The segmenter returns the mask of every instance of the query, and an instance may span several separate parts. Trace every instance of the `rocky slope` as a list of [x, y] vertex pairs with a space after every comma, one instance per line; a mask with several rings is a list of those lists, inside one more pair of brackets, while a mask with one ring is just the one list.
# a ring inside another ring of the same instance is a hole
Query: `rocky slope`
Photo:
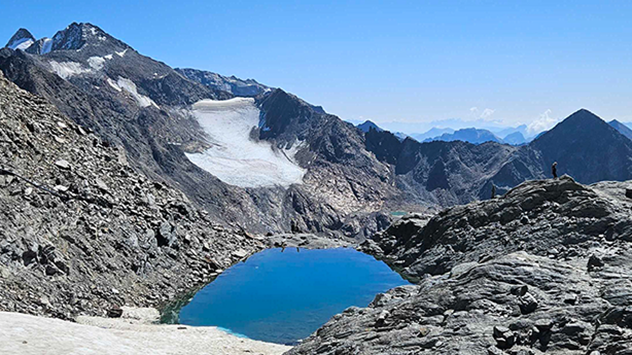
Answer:
[[500, 198], [447, 209], [432, 218], [420, 215], [408, 216], [362, 245], [364, 249], [383, 259], [412, 279], [418, 281], [418, 285], [398, 288], [377, 296], [367, 309], [351, 308], [333, 319], [288, 354], [408, 354], [426, 352], [432, 354], [632, 354], [632, 275], [629, 270], [632, 265], [632, 199], [626, 196], [626, 189], [632, 187], [629, 183], [605, 182], [590, 186], [578, 184], [567, 176], [557, 180], [542, 180], [523, 183]]
[[71, 318], [78, 313], [103, 315], [106, 310], [123, 304], [160, 307], [208, 281], [216, 273], [249, 254], [263, 247], [262, 243], [244, 233], [234, 233], [212, 222], [207, 213], [194, 207], [182, 193], [163, 183], [157, 182], [135, 173], [126, 160], [126, 153], [78, 125], [42, 99], [19, 89], [0, 75], [0, 216], [0, 310], [51, 315], [62, 318]]

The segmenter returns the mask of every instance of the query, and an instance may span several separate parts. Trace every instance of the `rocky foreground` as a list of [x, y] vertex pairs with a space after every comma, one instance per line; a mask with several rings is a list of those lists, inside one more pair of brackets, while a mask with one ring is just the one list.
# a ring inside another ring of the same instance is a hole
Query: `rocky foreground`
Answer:
[[0, 75], [0, 310], [71, 319], [78, 314], [103, 315], [112, 308], [122, 305], [159, 307], [206, 283], [217, 273], [251, 253], [264, 247], [263, 243], [245, 233], [234, 233], [212, 222], [204, 211], [194, 208], [181, 192], [138, 174], [128, 165], [125, 153], [83, 129], [42, 99], [17, 88]]
[[381, 258], [408, 277], [418, 281], [418, 285], [401, 287], [379, 295], [366, 309], [351, 308], [334, 318], [301, 344], [286, 354], [517, 354], [632, 354], [632, 199], [626, 196], [627, 183], [606, 182], [584, 187], [567, 176], [556, 180], [532, 181], [524, 183], [500, 198], [447, 209], [431, 219], [420, 215], [409, 215], [362, 245], [363, 249]]

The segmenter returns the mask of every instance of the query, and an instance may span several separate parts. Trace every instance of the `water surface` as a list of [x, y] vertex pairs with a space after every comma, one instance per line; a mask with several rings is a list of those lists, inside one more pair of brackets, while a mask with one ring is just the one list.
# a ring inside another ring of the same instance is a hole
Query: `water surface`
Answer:
[[228, 269], [195, 295], [189, 304], [183, 307], [179, 314], [179, 323], [200, 326], [217, 326], [253, 339], [284, 344], [294, 344], [300, 339], [307, 337], [325, 323], [334, 315], [351, 306], [366, 307], [377, 294], [408, 283], [386, 265], [370, 256], [351, 249], [310, 250], [290, 248], [283, 250], [279, 248], [265, 250]]

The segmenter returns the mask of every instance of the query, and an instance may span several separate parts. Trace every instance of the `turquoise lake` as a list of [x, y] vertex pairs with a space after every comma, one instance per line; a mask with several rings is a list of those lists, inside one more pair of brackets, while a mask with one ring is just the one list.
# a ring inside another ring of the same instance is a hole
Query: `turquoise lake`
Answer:
[[366, 307], [377, 294], [408, 283], [384, 263], [353, 249], [346, 248], [315, 250], [288, 248], [284, 250], [279, 248], [265, 250], [256, 254], [224, 271], [212, 282], [196, 293], [192, 300], [179, 311], [179, 324], [200, 326], [218, 326], [236, 334], [263, 341], [285, 344], [294, 344], [311, 334], [336, 314], [351, 306]]

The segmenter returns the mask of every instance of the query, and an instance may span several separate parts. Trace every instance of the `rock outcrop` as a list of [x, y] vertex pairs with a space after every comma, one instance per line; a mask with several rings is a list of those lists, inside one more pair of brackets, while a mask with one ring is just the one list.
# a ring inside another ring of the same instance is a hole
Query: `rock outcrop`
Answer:
[[588, 186], [582, 185], [565, 176], [559, 179], [525, 182], [500, 198], [447, 209], [430, 219], [422, 215], [407, 216], [363, 245], [364, 250], [375, 254], [418, 284], [414, 286], [399, 287], [379, 296], [365, 309], [351, 308], [334, 318], [288, 354], [482, 354], [628, 354], [632, 353], [632, 230], [632, 200], [625, 196], [628, 183], [606, 182]]
[[120, 305], [160, 307], [208, 281], [218, 272], [241, 259], [232, 253], [237, 249], [250, 253], [264, 247], [263, 243], [242, 232], [235, 233], [211, 221], [207, 213], [194, 207], [184, 194], [163, 183], [154, 181], [136, 173], [128, 164], [125, 152], [73, 122], [44, 100], [19, 89], [0, 75], [0, 310], [49, 315], [61, 318], [71, 318], [78, 314], [105, 315], [107, 310]]

